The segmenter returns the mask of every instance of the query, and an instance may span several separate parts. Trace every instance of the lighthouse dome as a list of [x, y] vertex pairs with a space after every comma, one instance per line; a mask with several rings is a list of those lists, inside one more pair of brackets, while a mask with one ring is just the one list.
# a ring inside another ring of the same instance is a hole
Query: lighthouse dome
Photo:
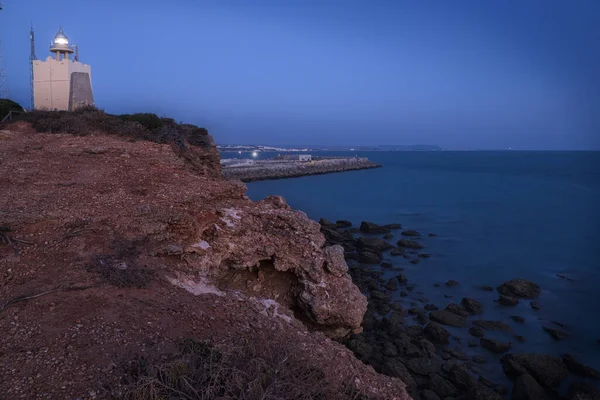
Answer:
[[68, 38], [61, 27], [57, 33], [54, 38], [53, 44], [55, 45], [59, 45], [66, 46], [69, 44]]

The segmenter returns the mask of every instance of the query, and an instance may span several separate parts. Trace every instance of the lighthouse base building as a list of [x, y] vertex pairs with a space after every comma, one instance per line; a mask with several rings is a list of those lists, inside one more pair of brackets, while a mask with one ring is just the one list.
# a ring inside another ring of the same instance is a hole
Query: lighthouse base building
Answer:
[[77, 61], [79, 57], [75, 56], [75, 60], [70, 60], [69, 55], [75, 51], [73, 47], [68, 45], [68, 40], [61, 28], [52, 42], [50, 50], [55, 56], [50, 56], [45, 61], [37, 60], [33, 61], [33, 80], [34, 108], [40, 110], [63, 110], [72, 111], [83, 106], [94, 105], [91, 81], [91, 66]]

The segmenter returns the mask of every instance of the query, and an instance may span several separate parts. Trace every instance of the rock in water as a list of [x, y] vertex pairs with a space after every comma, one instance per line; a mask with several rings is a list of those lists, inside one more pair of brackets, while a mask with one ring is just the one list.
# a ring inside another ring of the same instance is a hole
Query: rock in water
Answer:
[[417, 358], [412, 358], [406, 361], [406, 367], [412, 372], [416, 374], [423, 375], [427, 375], [436, 373], [440, 372], [442, 365], [442, 361], [440, 358], [436, 357], [431, 358], [427, 357], [421, 357]]
[[364, 264], [379, 264], [381, 261], [381, 256], [382, 255], [367, 251], [364, 251], [358, 254], [358, 261]]
[[460, 285], [460, 283], [455, 280], [450, 280], [446, 282], [446, 286], [451, 287], [452, 287]]
[[405, 254], [405, 250], [402, 248], [394, 248], [390, 253], [391, 256], [400, 256]]
[[450, 334], [447, 330], [440, 325], [434, 322], [430, 322], [425, 328], [424, 331], [425, 335], [432, 343], [439, 344], [448, 344], [449, 342], [448, 337], [449, 339]]
[[479, 327], [471, 327], [470, 329], [469, 327], [469, 332], [472, 336], [481, 338], [485, 334], [483, 329]]
[[499, 300], [498, 298], [498, 303], [503, 306], [514, 306], [518, 305], [519, 301], [518, 298], [504, 295], [500, 295]]
[[388, 240], [393, 238], [395, 236], [391, 233], [387, 233], [389, 234], [385, 234], [383, 238], [385, 239], [389, 239]]
[[448, 311], [443, 310], [441, 311], [434, 311], [429, 314], [431, 320], [442, 324], [457, 327], [463, 327], [466, 325], [466, 321], [465, 317], [458, 315]]
[[587, 382], [574, 382], [569, 386], [568, 393], [568, 400], [600, 400], [600, 390], [593, 385]]
[[525, 319], [521, 316], [511, 316], [511, 319], [516, 322], [521, 324], [525, 322]]
[[508, 343], [504, 343], [497, 340], [494, 340], [485, 338], [481, 338], [480, 341], [480, 345], [484, 348], [498, 354], [503, 353], [509, 350], [512, 344]]
[[412, 249], [422, 249], [424, 246], [422, 244], [415, 241], [404, 239], [402, 239], [397, 242], [397, 246]]
[[430, 381], [428, 385], [429, 388], [442, 398], [446, 398], [458, 394], [458, 390], [456, 388], [452, 383], [437, 374], [432, 376]]
[[546, 394], [543, 388], [530, 374], [525, 374], [518, 377], [515, 382], [513, 389], [511, 400], [545, 400], [549, 399]]
[[319, 224], [322, 226], [324, 226], [330, 228], [335, 228], [336, 226], [336, 224], [324, 218], [322, 218], [319, 220]]
[[445, 310], [461, 316], [466, 317], [469, 315], [469, 312], [461, 306], [455, 303], [449, 303], [445, 309]]
[[420, 233], [414, 230], [406, 230], [402, 232], [401, 235], [409, 237], [420, 237], [421, 235]]
[[465, 364], [459, 364], [452, 367], [449, 371], [448, 376], [451, 382], [457, 387], [467, 390], [472, 387], [476, 384], [475, 378], [471, 375], [467, 368]]
[[391, 228], [383, 226], [378, 225], [370, 222], [364, 221], [362, 221], [360, 227], [360, 231], [365, 233], [378, 234], [386, 234], [391, 232]]
[[531, 301], [530, 304], [531, 308], [534, 310], [539, 311], [541, 308], [541, 304], [539, 302], [535, 301]]
[[384, 227], [392, 230], [397, 229], [401, 229], [402, 227], [402, 225], [397, 223], [390, 223], [392, 224], [388, 224], [384, 225]]
[[502, 357], [501, 360], [505, 373], [510, 376], [517, 377], [524, 374], [531, 374], [543, 387], [553, 388], [558, 386], [568, 377], [569, 373], [565, 365], [561, 359], [547, 355], [528, 353], [523, 353], [519, 354], [508, 354]]
[[545, 326], [543, 328], [544, 332], [545, 331], [549, 334], [556, 340], [562, 340], [569, 337], [569, 336], [570, 335], [563, 331]]
[[589, 378], [596, 380], [600, 379], [600, 372], [590, 367], [580, 363], [571, 355], [567, 354], [563, 356], [563, 361], [570, 372], [577, 375]]
[[463, 306], [470, 314], [475, 315], [483, 313], [483, 307], [482, 303], [476, 300], [469, 298], [463, 298], [461, 302]]
[[393, 248], [393, 246], [384, 240], [379, 238], [359, 238], [357, 242], [357, 246], [362, 249], [364, 249], [372, 252], [377, 253]]
[[337, 220], [335, 225], [336, 225], [337, 228], [348, 228], [352, 227], [352, 223], [350, 221], [344, 220]]
[[512, 297], [523, 298], [533, 298], [538, 297], [541, 291], [540, 287], [536, 284], [530, 281], [523, 279], [516, 279], [509, 281], [505, 282], [497, 288], [500, 293], [506, 296]]
[[499, 321], [487, 320], [475, 320], [477, 321], [473, 321], [473, 325], [477, 326], [486, 330], [493, 331], [498, 331], [502, 332], [511, 333], [513, 329], [509, 326]]

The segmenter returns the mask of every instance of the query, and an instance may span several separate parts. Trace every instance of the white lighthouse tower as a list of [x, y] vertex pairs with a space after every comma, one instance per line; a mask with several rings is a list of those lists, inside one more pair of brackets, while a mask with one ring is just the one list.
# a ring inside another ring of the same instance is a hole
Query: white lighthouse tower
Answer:
[[[33, 60], [33, 76], [34, 108], [41, 110], [65, 110], [72, 111], [80, 107], [94, 104], [91, 81], [91, 66], [79, 62], [78, 51], [77, 47], [69, 44], [68, 38], [61, 27], [50, 44], [50, 51], [55, 56], [49, 56], [45, 61]], [[70, 59], [70, 55], [75, 53], [74, 61]]]

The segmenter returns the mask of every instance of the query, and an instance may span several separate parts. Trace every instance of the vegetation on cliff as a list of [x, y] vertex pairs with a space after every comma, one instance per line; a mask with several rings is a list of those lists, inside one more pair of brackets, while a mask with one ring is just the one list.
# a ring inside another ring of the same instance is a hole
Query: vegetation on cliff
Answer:
[[1, 100], [0, 98], [0, 120], [2, 120], [10, 111], [22, 112], [23, 110], [22, 106], [20, 104], [9, 99], [2, 98]]

